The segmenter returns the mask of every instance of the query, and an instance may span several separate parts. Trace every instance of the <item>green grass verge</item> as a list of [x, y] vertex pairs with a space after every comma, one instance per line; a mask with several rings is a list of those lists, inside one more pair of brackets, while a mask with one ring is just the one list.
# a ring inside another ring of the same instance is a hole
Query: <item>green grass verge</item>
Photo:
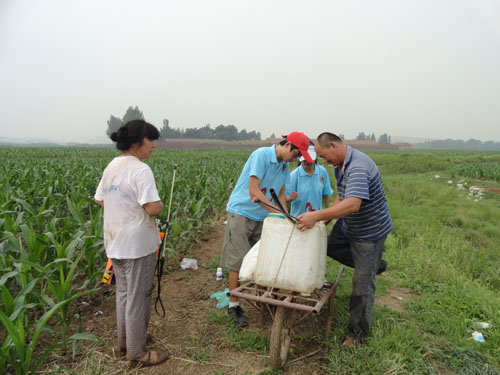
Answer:
[[[439, 156], [431, 153], [410, 153], [407, 157], [411, 162], [400, 162], [384, 154], [377, 155], [387, 172], [383, 177], [391, 214], [395, 224], [394, 232], [388, 237], [384, 257], [389, 262], [388, 273], [377, 277], [377, 296], [383, 296], [393, 288], [407, 288], [414, 297], [402, 303], [405, 310], [399, 313], [386, 306], [376, 306], [372, 323], [371, 337], [365, 344], [347, 348], [340, 345], [348, 320], [352, 270], [346, 269], [340, 283], [334, 308], [332, 333], [327, 341], [319, 336], [300, 334], [300, 325], [294, 339], [317, 343], [325, 348], [327, 360], [324, 370], [324, 374], [392, 374], [459, 374], [500, 375], [500, 298], [497, 293], [500, 288], [500, 253], [499, 249], [500, 227], [500, 207], [497, 195], [492, 194], [477, 202], [467, 198], [467, 191], [461, 191], [446, 181], [452, 176], [448, 171], [455, 163], [479, 157], [473, 153], [451, 153]], [[238, 350], [267, 351], [267, 339], [260, 334], [227, 326], [222, 336]], [[490, 322], [492, 328], [482, 330], [486, 343], [479, 343], [471, 339], [475, 321]], [[334, 280], [338, 270], [338, 263], [327, 260], [327, 279]], [[227, 324], [226, 319], [217, 314], [210, 318], [214, 323]], [[423, 157], [423, 168], [415, 166], [415, 161]], [[488, 161], [499, 157], [495, 154], [483, 156]], [[439, 170], [442, 176], [439, 180], [433, 177]]]
[[[500, 236], [500, 211], [495, 201], [487, 199], [477, 202], [467, 199], [467, 194], [442, 180], [432, 178], [431, 173], [426, 174], [386, 175], [384, 179], [390, 209], [395, 225], [395, 231], [388, 237], [384, 258], [389, 261], [388, 274], [377, 277], [377, 294], [381, 295], [390, 286], [408, 287], [416, 296], [410, 301], [403, 304], [407, 312], [399, 313], [385, 307], [376, 307], [372, 324], [372, 337], [366, 344], [351, 348], [340, 347], [339, 342], [347, 323], [351, 271], [346, 272], [339, 288], [334, 318], [335, 329], [331, 337], [332, 349], [324, 372], [331, 374], [500, 374], [500, 298], [497, 293], [500, 284], [498, 240]], [[479, 343], [472, 340], [473, 324], [477, 320], [491, 323], [493, 328], [481, 330], [487, 342]], [[330, 277], [336, 272], [333, 268], [336, 264], [328, 262], [328, 273]]]

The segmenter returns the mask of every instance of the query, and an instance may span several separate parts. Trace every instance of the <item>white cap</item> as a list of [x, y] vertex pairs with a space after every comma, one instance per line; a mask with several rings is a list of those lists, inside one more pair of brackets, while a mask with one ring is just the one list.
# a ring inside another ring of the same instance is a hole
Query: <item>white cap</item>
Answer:
[[[308, 150], [309, 156], [310, 154], [311, 159], [315, 161], [317, 158], [317, 154], [316, 154], [314, 146], [309, 146]], [[302, 163], [305, 160], [303, 156], [302, 155], [299, 159]]]

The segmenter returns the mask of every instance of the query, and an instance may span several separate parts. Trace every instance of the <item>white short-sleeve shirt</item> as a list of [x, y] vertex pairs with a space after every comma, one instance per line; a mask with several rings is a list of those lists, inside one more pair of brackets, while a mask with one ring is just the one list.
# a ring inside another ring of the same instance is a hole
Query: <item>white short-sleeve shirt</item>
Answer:
[[105, 169], [95, 195], [95, 199], [104, 202], [104, 244], [108, 258], [123, 259], [134, 259], [146, 256], [156, 251], [160, 240], [156, 222], [142, 206], [147, 203], [160, 201], [152, 171], [148, 165], [133, 156], [120, 156], [113, 159]]

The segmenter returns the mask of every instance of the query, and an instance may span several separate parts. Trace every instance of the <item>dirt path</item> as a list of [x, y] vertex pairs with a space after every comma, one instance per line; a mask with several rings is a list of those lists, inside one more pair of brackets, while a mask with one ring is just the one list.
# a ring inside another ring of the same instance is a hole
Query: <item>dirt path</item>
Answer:
[[[101, 344], [88, 344], [75, 358], [52, 355], [47, 368], [52, 373], [86, 375], [102, 373], [105, 368], [106, 375], [125, 374], [233, 374], [278, 374], [271, 371], [268, 364], [268, 345], [272, 322], [269, 316], [261, 328], [258, 311], [244, 301], [240, 301], [249, 318], [249, 326], [241, 331], [233, 327], [226, 317], [226, 309], [216, 309], [216, 300], [210, 299], [210, 295], [227, 287], [227, 280], [216, 281], [215, 272], [220, 254], [225, 227], [222, 222], [218, 222], [204, 235], [199, 244], [192, 247], [186, 257], [197, 259], [199, 268], [195, 270], [182, 270], [170, 265], [168, 275], [163, 277], [161, 296], [167, 313], [163, 319], [154, 312], [154, 302], [157, 294], [154, 290], [150, 327], [148, 331], [154, 338], [151, 348], [161, 348], [170, 351], [170, 359], [157, 367], [132, 369], [129, 362], [120, 358], [116, 350], [116, 331], [114, 286], [104, 287], [85, 301], [80, 301], [75, 310], [84, 318], [84, 332], [99, 336], [110, 345], [106, 347]], [[318, 316], [312, 316], [300, 324], [292, 340], [288, 363], [283, 373], [293, 375], [324, 374], [323, 368], [328, 362], [327, 358], [330, 348], [323, 338], [327, 308]], [[376, 305], [384, 305], [396, 311], [403, 311], [401, 303], [413, 297], [406, 289], [390, 287], [387, 294], [376, 299]], [[344, 278], [340, 282], [350, 282]], [[42, 345], [51, 345], [48, 341]]]
[[[136, 374], [248, 374], [271, 373], [268, 369], [268, 350], [254, 351], [244, 347], [237, 348], [239, 338], [233, 339], [231, 326], [225, 317], [226, 310], [216, 310], [216, 300], [208, 298], [211, 294], [227, 288], [227, 280], [215, 281], [215, 266], [220, 253], [225, 225], [218, 222], [202, 239], [201, 243], [192, 247], [187, 257], [198, 259], [198, 270], [169, 270], [169, 274], [162, 279], [162, 298], [167, 315], [162, 319], [152, 310], [149, 332], [153, 334], [154, 340], [151, 346], [166, 349], [171, 353], [170, 359], [162, 365], [140, 369], [130, 369], [128, 362], [120, 359], [111, 347], [106, 348], [101, 345], [91, 345], [93, 355], [103, 355], [107, 364], [115, 370], [111, 373]], [[314, 337], [320, 337], [326, 319], [323, 313], [321, 316], [301, 325], [300, 331], [305, 339], [293, 339], [289, 361], [297, 360], [287, 367], [286, 374], [323, 374], [321, 368], [326, 362], [324, 358], [328, 351], [327, 347], [314, 343]], [[116, 325], [114, 315], [114, 297], [113, 286], [100, 292], [100, 296], [94, 296], [91, 303], [80, 310], [85, 316], [85, 332], [98, 335], [111, 344], [115, 346]], [[244, 330], [252, 337], [257, 336], [262, 343], [269, 338], [271, 322], [269, 317], [262, 329], [259, 323], [259, 313], [243, 300], [242, 305], [249, 318], [249, 327]], [[155, 289], [153, 299], [157, 298]], [[304, 356], [308, 358], [298, 359]]]

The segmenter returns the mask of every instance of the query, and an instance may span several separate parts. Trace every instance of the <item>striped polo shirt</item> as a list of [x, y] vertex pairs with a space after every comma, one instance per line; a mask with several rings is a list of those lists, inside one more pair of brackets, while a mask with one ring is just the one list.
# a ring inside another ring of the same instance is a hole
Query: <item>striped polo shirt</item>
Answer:
[[342, 168], [335, 168], [339, 200], [341, 201], [349, 197], [355, 197], [363, 199], [358, 212], [350, 214], [342, 219], [342, 229], [348, 238], [358, 241], [376, 241], [383, 238], [393, 230], [393, 224], [389, 213], [383, 185], [381, 177], [377, 167], [371, 158], [362, 152], [351, 147], [347, 146], [346, 156]]

